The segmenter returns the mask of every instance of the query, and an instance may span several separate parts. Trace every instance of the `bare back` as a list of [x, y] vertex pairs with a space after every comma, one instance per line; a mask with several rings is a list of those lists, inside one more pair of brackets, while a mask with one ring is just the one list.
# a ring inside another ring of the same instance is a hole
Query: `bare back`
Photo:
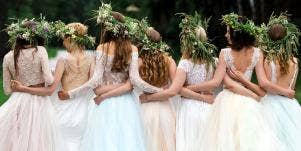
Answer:
[[298, 63], [296, 58], [294, 58], [294, 61], [290, 60], [289, 62], [288, 73], [284, 75], [281, 75], [279, 63], [271, 61], [272, 62], [265, 61], [264, 66], [265, 71], [267, 76], [269, 80], [284, 88], [289, 88], [294, 89], [297, 77], [298, 71]]

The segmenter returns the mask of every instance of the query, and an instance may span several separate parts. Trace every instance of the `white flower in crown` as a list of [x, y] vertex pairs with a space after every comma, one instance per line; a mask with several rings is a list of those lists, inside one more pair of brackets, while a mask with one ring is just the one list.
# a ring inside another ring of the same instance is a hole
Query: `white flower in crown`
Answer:
[[77, 36], [73, 34], [71, 36], [72, 39], [75, 39]]

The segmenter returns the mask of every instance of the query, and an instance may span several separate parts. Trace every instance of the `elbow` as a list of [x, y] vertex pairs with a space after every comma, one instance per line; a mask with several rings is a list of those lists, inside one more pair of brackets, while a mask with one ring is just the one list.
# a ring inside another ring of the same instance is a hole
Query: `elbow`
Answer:
[[259, 84], [260, 87], [266, 90], [267, 90], [268, 84], [269, 83], [265, 81], [261, 81]]

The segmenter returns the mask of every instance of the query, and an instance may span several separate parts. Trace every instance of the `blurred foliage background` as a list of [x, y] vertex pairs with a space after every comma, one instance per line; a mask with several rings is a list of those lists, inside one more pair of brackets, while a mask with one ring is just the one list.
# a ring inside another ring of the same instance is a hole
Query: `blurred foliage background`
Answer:
[[[112, 4], [113, 9], [131, 17], [141, 18], [148, 17], [151, 24], [153, 26], [161, 33], [163, 40], [167, 42], [173, 49], [173, 57], [178, 61], [180, 54], [179, 37], [179, 31], [178, 25], [180, 21], [180, 17], [174, 14], [182, 12], [191, 14], [198, 10], [204, 17], [211, 17], [208, 30], [209, 39], [219, 48], [226, 47], [226, 40], [224, 37], [225, 31], [225, 27], [220, 25], [220, 21], [221, 15], [232, 12], [235, 12], [253, 19], [258, 24], [260, 24], [267, 21], [272, 12], [276, 14], [286, 11], [290, 14], [292, 14], [291, 18], [296, 24], [301, 25], [301, 0], [113, 0], [104, 2]], [[89, 26], [89, 33], [94, 36], [99, 40], [99, 35], [100, 29], [92, 18], [92, 10], [97, 10], [101, 3], [101, 0], [0, 0], [0, 30], [4, 29], [10, 22], [10, 18], [29, 18], [34, 17], [38, 18], [42, 14], [50, 21], [61, 20], [67, 23], [74, 22], [81, 22]], [[10, 49], [7, 43], [7, 34], [1, 30], [0, 35], [0, 59], [1, 65], [3, 57]], [[49, 43], [49, 47], [62, 47], [61, 42], [54, 40]], [[300, 101], [301, 99], [301, 82], [298, 82], [296, 91]], [[0, 100], [3, 100], [0, 93]]]

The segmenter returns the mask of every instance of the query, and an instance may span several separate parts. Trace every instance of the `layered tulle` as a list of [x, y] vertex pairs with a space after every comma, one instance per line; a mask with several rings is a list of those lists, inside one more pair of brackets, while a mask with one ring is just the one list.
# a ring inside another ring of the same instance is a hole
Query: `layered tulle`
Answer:
[[145, 145], [142, 121], [141, 121], [139, 104], [134, 100], [131, 94], [126, 94], [120, 96], [109, 98], [105, 100], [99, 105], [95, 105], [92, 101], [89, 106], [88, 120], [87, 129], [82, 142], [81, 147], [81, 151], [146, 151]]
[[82, 140], [83, 135], [85, 131], [87, 122], [88, 106], [89, 102], [95, 94], [91, 91], [92, 92], [87, 94], [71, 99], [62, 101], [57, 98], [57, 95], [53, 96], [53, 104], [56, 111], [56, 115], [59, 127], [62, 133], [63, 141], [64, 145], [71, 151], [78, 151]]
[[276, 137], [272, 132], [264, 118], [263, 113], [262, 105], [255, 100], [251, 98], [239, 95], [227, 90], [223, 90], [216, 98], [212, 108], [212, 112], [208, 119], [204, 133], [202, 135], [203, 137], [200, 143], [202, 151], [279, 151], [283, 151], [283, 145], [278, 141]]
[[45, 97], [28, 94], [26, 93], [14, 92], [7, 101], [0, 109], [0, 150], [3, 151], [65, 151], [69, 151], [62, 147], [60, 133], [55, 120], [56, 119], [53, 107], [50, 100], [50, 97], [47, 96]]
[[190, 99], [182, 98], [182, 102], [178, 112], [176, 128], [176, 150], [179, 151], [199, 151], [200, 149], [200, 145], [199, 145], [202, 140], [202, 136], [204, 128], [206, 124], [206, 122], [211, 110], [210, 110], [212, 106], [210, 104], [200, 101]]
[[267, 94], [266, 96], [262, 98], [262, 103], [264, 107], [264, 114], [272, 129], [279, 139], [279, 140], [283, 142], [286, 148], [284, 149], [287, 151], [300, 151], [301, 149], [301, 108], [297, 101], [297, 100], [288, 98], [283, 96]]
[[175, 132], [176, 134], [175, 112], [172, 105], [170, 101], [158, 101], [156, 102], [144, 103], [140, 106], [142, 106], [142, 117], [144, 122], [145, 136], [146, 134], [147, 150], [150, 151], [175, 151]]

